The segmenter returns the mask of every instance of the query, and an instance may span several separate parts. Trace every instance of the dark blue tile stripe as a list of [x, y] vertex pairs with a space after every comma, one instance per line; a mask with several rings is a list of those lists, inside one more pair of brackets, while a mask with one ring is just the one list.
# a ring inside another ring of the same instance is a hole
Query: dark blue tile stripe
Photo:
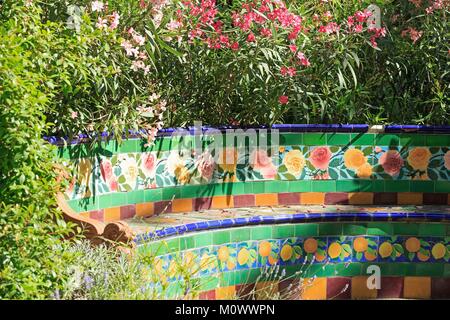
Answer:
[[143, 242], [151, 240], [158, 240], [162, 238], [184, 234], [199, 231], [238, 227], [251, 225], [270, 224], [296, 223], [315, 222], [325, 222], [338, 221], [343, 222], [366, 221], [404, 221], [412, 219], [429, 222], [445, 222], [450, 221], [450, 215], [443, 213], [418, 213], [396, 212], [389, 213], [385, 212], [362, 213], [348, 212], [333, 213], [304, 213], [288, 214], [273, 216], [258, 216], [243, 218], [216, 220], [206, 221], [165, 228], [157, 231], [138, 235], [134, 240], [135, 243], [140, 244]]

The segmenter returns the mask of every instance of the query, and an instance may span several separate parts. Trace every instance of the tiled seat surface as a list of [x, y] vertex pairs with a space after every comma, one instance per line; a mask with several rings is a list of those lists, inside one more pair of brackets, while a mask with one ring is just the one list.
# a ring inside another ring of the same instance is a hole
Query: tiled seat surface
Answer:
[[223, 209], [205, 210], [193, 212], [169, 213], [165, 213], [148, 217], [136, 217], [124, 220], [132, 229], [136, 235], [147, 233], [166, 228], [193, 223], [227, 219], [246, 218], [260, 216], [277, 216], [294, 214], [335, 213], [375, 213], [379, 212], [388, 213], [417, 213], [421, 214], [438, 213], [450, 215], [450, 206], [364, 206], [342, 205], [291, 205], [289, 206], [276, 206], [254, 207], [232, 208]]

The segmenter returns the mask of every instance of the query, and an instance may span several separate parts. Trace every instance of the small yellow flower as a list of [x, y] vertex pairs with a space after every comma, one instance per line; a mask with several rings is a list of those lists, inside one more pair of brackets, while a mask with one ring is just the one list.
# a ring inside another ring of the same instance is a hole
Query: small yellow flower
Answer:
[[369, 163], [365, 163], [357, 169], [356, 174], [359, 178], [370, 178], [370, 177], [372, 174], [372, 167]]
[[428, 148], [424, 147], [418, 147], [411, 149], [407, 158], [407, 161], [412, 168], [416, 170], [424, 171], [428, 168], [430, 157], [431, 159], [431, 154]]
[[295, 175], [293, 176], [297, 176], [300, 175], [303, 170], [306, 163], [304, 156], [301, 152], [300, 150], [291, 150], [285, 155], [283, 159], [283, 163], [286, 167], [289, 173]]
[[366, 163], [367, 163], [367, 159], [362, 151], [358, 149], [348, 149], [344, 154], [344, 162], [346, 167], [350, 169], [356, 170], [357, 169]]

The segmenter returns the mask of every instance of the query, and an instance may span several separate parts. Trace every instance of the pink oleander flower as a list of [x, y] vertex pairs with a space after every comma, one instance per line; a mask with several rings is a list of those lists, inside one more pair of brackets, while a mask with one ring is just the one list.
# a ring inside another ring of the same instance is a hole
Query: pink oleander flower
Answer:
[[317, 169], [323, 170], [327, 170], [329, 165], [329, 164], [332, 154], [329, 148], [330, 147], [315, 147], [311, 152], [309, 159], [312, 165]]
[[254, 42], [255, 40], [255, 35], [252, 33], [250, 33], [247, 37], [247, 42]]
[[272, 31], [270, 29], [266, 28], [262, 28], [261, 31], [260, 30], [262, 36], [267, 37], [271, 37], [272, 35]]
[[181, 27], [182, 25], [182, 23], [176, 20], [174, 20], [172, 19], [167, 25], [167, 29], [172, 31], [177, 29]]
[[301, 65], [306, 66], [310, 66], [310, 62], [309, 61], [306, 57], [303, 52], [299, 51], [297, 54], [297, 58], [298, 58]]
[[102, 18], [103, 17], [98, 17], [98, 22], [97, 20], [96, 26], [98, 29], [102, 29], [107, 28], [107, 20]]
[[91, 4], [91, 8], [93, 12], [101, 12], [104, 8], [104, 3], [100, 1], [93, 1]]
[[127, 57], [128, 56], [132, 56], [137, 57], [141, 54], [140, 53], [138, 49], [133, 47], [133, 46], [130, 41], [124, 40], [123, 40], [121, 44], [121, 46], [125, 49]]
[[379, 163], [383, 168], [385, 172], [392, 176], [398, 175], [400, 171], [404, 164], [404, 161], [399, 152], [395, 150], [388, 150], [382, 154], [379, 160]]
[[120, 20], [120, 16], [115, 10], [110, 17], [111, 21], [110, 28], [112, 30], [116, 29], [118, 27]]
[[355, 25], [354, 29], [353, 29], [355, 33], [361, 33], [363, 30], [363, 26], [362, 24], [358, 24], [356, 25]]
[[289, 98], [287, 97], [289, 96], [281, 95], [278, 100], [279, 100], [279, 103], [283, 105], [288, 103]]
[[295, 53], [297, 50], [297, 46], [293, 44], [289, 45], [289, 48], [291, 52]]
[[71, 113], [71, 117], [72, 119], [76, 119], [78, 116], [78, 112], [74, 111], [72, 112]]
[[239, 44], [238, 42], [234, 42], [230, 47], [233, 51], [237, 51], [239, 48]]

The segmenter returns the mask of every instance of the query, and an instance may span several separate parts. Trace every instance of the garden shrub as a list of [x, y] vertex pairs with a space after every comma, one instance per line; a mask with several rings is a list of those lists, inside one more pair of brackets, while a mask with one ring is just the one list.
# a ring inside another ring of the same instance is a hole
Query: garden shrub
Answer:
[[[168, 14], [174, 13], [165, 27], [173, 32], [170, 42], [183, 56], [162, 58], [159, 65], [161, 88], [169, 101], [171, 114], [170, 125], [188, 124], [194, 119], [212, 124], [329, 123], [420, 123], [437, 124], [448, 123], [449, 110], [448, 105], [449, 78], [448, 67], [448, 1], [375, 1], [382, 8], [382, 26], [377, 28], [367, 22], [369, 15], [365, 8], [374, 1], [300, 1], [242, 0], [236, 1], [189, 0], [175, 2]], [[423, 36], [417, 43], [406, 36], [405, 29], [419, 30]], [[426, 7], [435, 8], [426, 15]]]

